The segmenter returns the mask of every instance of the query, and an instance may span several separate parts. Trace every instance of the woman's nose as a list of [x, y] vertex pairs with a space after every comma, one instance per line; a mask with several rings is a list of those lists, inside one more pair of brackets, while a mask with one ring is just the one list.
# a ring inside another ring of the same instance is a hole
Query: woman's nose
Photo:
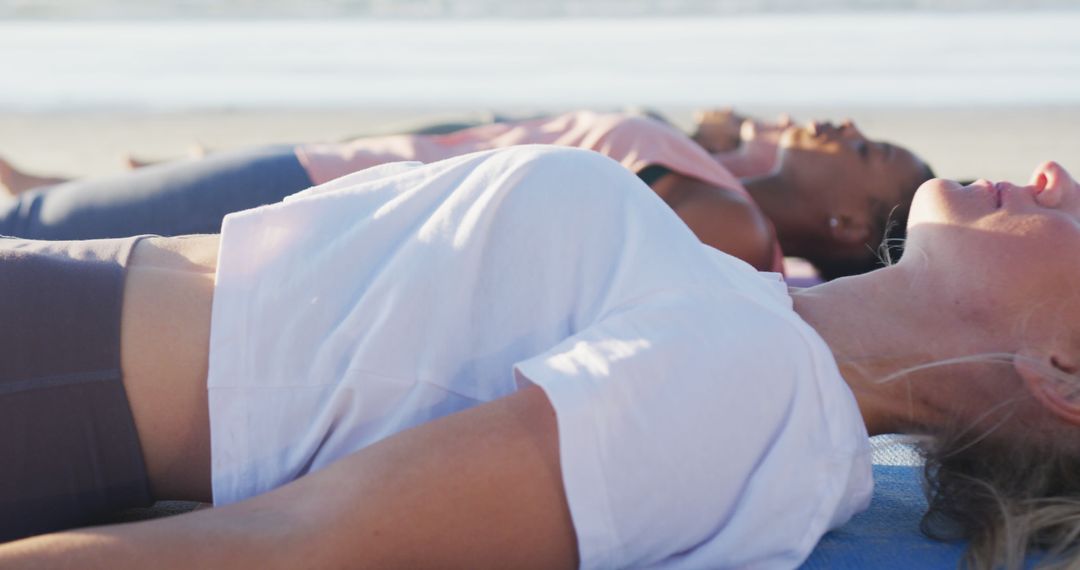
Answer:
[[863, 136], [861, 132], [853, 120], [848, 117], [841, 122], [840, 127], [841, 131], [846, 135], [850, 135], [859, 137]]
[[812, 121], [809, 126], [810, 133], [815, 136], [824, 136], [833, 137], [845, 135], [846, 130], [838, 127], [830, 121]]
[[1067, 196], [1078, 191], [1078, 183], [1060, 164], [1052, 161], [1039, 165], [1033, 174], [1031, 184], [1036, 190], [1036, 201], [1041, 205], [1048, 207], [1058, 207]]
[[1077, 183], [1063, 166], [1054, 161], [1048, 161], [1038, 166], [1033, 175], [1032, 184], [1042, 189], [1052, 186], [1065, 185], [1076, 185]]

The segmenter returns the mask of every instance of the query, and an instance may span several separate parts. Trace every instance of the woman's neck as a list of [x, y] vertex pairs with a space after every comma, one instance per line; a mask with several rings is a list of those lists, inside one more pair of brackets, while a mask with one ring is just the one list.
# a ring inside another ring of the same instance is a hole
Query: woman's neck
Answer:
[[801, 246], [804, 242], [808, 229], [806, 225], [806, 209], [800, 200], [791, 183], [777, 171], [766, 175], [744, 178], [740, 180], [757, 205], [772, 222], [775, 228], [781, 248], [787, 255], [799, 256], [803, 254]]
[[[868, 274], [836, 280], [812, 288], [793, 291], [794, 307], [797, 313], [820, 334], [834, 354], [842, 376], [854, 394], [868, 431], [872, 435], [915, 431], [938, 420], [923, 390], [933, 387], [921, 382], [902, 378], [892, 382], [887, 381], [908, 369], [941, 358], [942, 354], [933, 352], [934, 345], [926, 342], [926, 323], [924, 306], [905, 278], [904, 272], [888, 267]], [[948, 335], [947, 331], [934, 330], [934, 335]]]

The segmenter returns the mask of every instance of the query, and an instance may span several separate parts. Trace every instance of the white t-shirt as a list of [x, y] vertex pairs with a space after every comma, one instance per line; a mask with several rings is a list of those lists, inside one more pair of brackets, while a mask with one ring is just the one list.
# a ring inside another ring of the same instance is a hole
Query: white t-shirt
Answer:
[[615, 162], [586, 150], [534, 146], [468, 155], [427, 165], [398, 163], [363, 171], [291, 196], [285, 202], [225, 217], [213, 310], [209, 378], [214, 501], [225, 504], [263, 493], [409, 427], [510, 394], [531, 381], [543, 388], [557, 413], [564, 483], [584, 568], [791, 568], [804, 560], [822, 534], [867, 505], [872, 487], [868, 439], [855, 402], [822, 339], [794, 313], [782, 280], [703, 245], [651, 190]]

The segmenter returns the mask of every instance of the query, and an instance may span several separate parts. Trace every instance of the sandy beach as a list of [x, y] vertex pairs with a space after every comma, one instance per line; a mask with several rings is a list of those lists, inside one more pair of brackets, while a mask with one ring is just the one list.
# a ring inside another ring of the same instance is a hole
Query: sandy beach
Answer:
[[[337, 110], [237, 110], [154, 113], [95, 112], [33, 113], [0, 113], [0, 155], [29, 171], [75, 177], [107, 175], [125, 170], [123, 157], [130, 153], [150, 161], [184, 156], [196, 142], [212, 150], [264, 144], [338, 140], [361, 135], [394, 132], [430, 122], [477, 119], [489, 112], [480, 110], [355, 109]], [[1026, 179], [1035, 163], [1052, 158], [1080, 172], [1080, 106], [1035, 107], [909, 108], [740, 108], [745, 112], [767, 117], [786, 110], [799, 120], [852, 117], [869, 136], [901, 143], [924, 156], [941, 176], [957, 178]], [[690, 126], [692, 109], [661, 109], [676, 125]], [[498, 113], [523, 116], [561, 109], [496, 109]]]

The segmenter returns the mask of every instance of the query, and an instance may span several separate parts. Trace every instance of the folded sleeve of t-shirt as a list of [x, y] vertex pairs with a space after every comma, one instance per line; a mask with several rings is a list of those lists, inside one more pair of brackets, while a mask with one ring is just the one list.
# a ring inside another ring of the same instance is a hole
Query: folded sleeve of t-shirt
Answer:
[[[777, 448], [814, 450], [814, 445], [803, 445], [799, 416], [791, 408], [806, 405], [797, 403], [797, 360], [777, 355], [774, 328], [784, 325], [749, 302], [707, 303], [688, 295], [656, 294], [617, 310], [542, 354], [515, 365], [517, 381], [540, 385], [557, 413], [563, 481], [577, 537], [582, 568], [685, 567], [706, 562], [712, 567], [777, 567], [797, 563], [818, 537], [806, 538], [808, 526], [799, 522], [758, 531], [790, 508], [797, 520], [814, 519], [819, 505], [811, 490], [822, 481], [802, 476], [784, 492], [756, 491], [754, 478], [771, 480], [777, 475], [760, 469], [779, 462], [766, 460]], [[789, 495], [809, 497], [797, 505], [747, 505], [771, 494], [783, 503]], [[706, 544], [707, 557], [686, 556]], [[747, 543], [742, 537], [762, 535], [761, 541]], [[769, 564], [779, 556], [786, 564]]]

